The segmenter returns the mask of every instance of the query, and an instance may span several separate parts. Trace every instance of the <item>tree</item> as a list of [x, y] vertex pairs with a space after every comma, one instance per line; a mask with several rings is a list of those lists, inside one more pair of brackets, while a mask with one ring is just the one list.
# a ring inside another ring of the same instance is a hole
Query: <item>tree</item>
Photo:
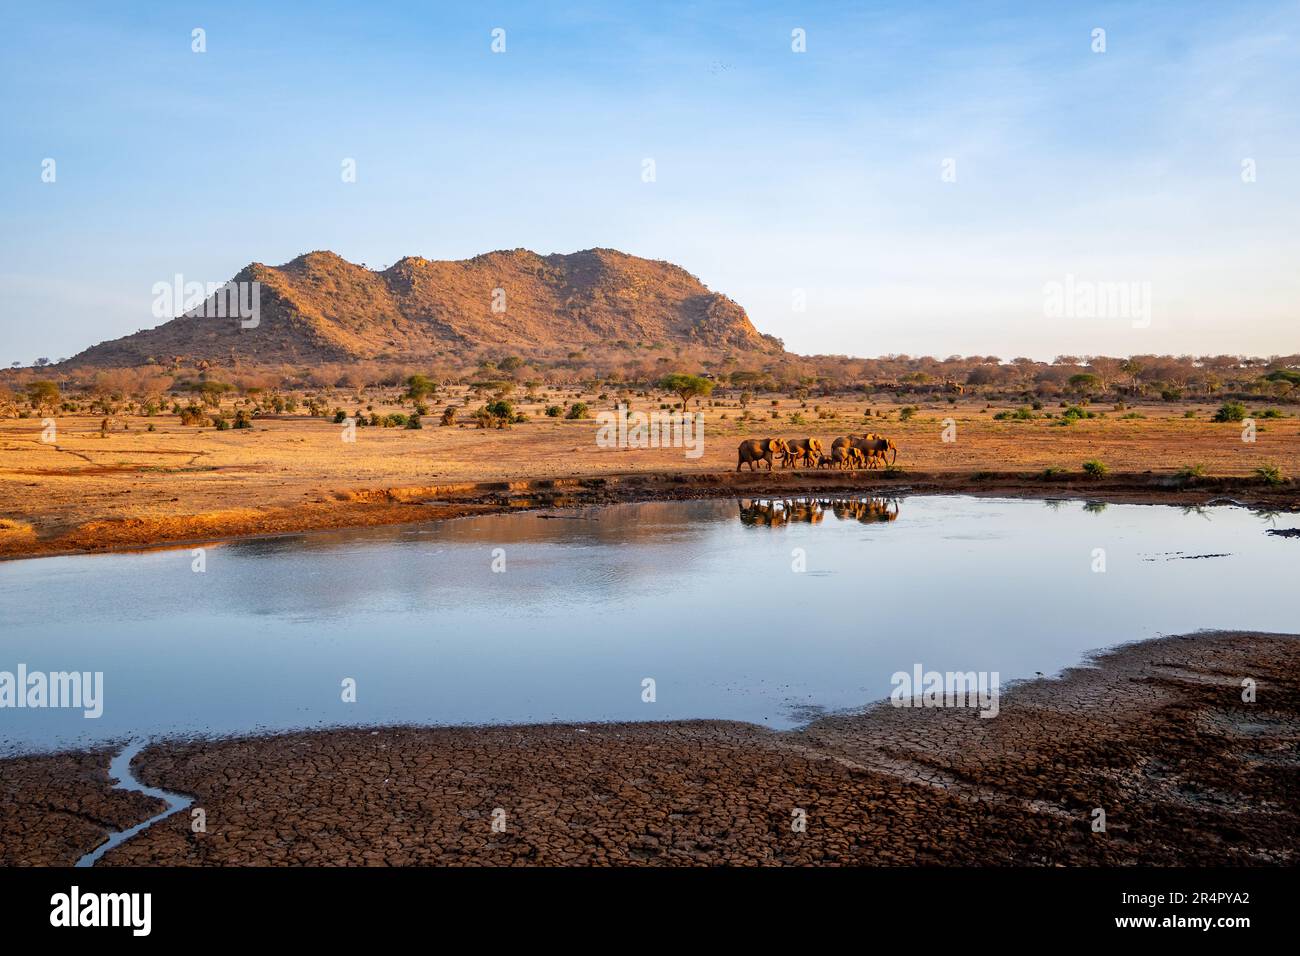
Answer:
[[191, 384], [190, 388], [191, 392], [198, 393], [204, 405], [213, 408], [219, 408], [224, 395], [233, 390], [233, 386], [229, 384], [215, 381], [203, 381], [205, 382]]
[[41, 409], [52, 408], [59, 402], [60, 394], [58, 387], [53, 381], [45, 380], [37, 380], [28, 384], [26, 388], [27, 399], [33, 409]]
[[1093, 393], [1104, 387], [1104, 383], [1097, 375], [1090, 373], [1078, 373], [1071, 376], [1068, 380], [1069, 387], [1073, 390], [1087, 394]]
[[407, 390], [405, 397], [414, 400], [419, 400], [437, 392], [437, 385], [426, 376], [421, 374], [413, 374], [406, 380]]
[[1088, 360], [1088, 366], [1091, 372], [1099, 379], [1102, 391], [1107, 391], [1114, 380], [1122, 371], [1123, 361], [1119, 359], [1105, 356], [1090, 356]]
[[681, 373], [673, 373], [662, 378], [657, 385], [661, 389], [675, 393], [681, 399], [683, 410], [687, 407], [689, 401], [693, 398], [708, 396], [714, 388], [714, 383], [706, 377]]

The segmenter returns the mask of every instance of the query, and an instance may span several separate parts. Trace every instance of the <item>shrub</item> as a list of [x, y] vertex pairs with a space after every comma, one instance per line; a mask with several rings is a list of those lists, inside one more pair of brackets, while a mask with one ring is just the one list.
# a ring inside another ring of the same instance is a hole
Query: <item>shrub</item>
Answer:
[[591, 418], [591, 414], [587, 404], [583, 402], [577, 402], [570, 406], [565, 418], [569, 420], [579, 420]]
[[1256, 413], [1254, 417], [1261, 419], [1277, 419], [1285, 417], [1283, 413], [1279, 410], [1274, 408], [1269, 408]]
[[252, 429], [252, 415], [247, 409], [241, 409], [236, 412], [233, 427], [237, 429]]
[[208, 420], [207, 416], [201, 407], [195, 404], [191, 404], [180, 410], [180, 418], [182, 426], [202, 426], [207, 424]]
[[1244, 420], [1246, 416], [1246, 409], [1241, 403], [1235, 402], [1229, 402], [1222, 405], [1215, 414], [1213, 418], [1214, 422], [1222, 423], [1231, 422], [1240, 422]]
[[418, 414], [412, 414], [407, 419], [405, 426], [406, 429], [411, 430], [417, 430], [422, 428], [422, 423]]
[[915, 415], [918, 410], [918, 408], [914, 406], [905, 406], [899, 410], [899, 420], [905, 422], [910, 420]]
[[1090, 478], [1099, 480], [1105, 477], [1108, 472], [1108, 467], [1101, 461], [1097, 459], [1092, 459], [1083, 463], [1083, 471]]
[[440, 419], [440, 426], [454, 426], [457, 407], [453, 405], [449, 405], [444, 410]]
[[340, 409], [336, 409], [334, 414], [333, 421], [336, 424], [343, 424], [346, 420], [348, 416], [344, 410]]
[[1266, 484], [1271, 485], [1278, 485], [1282, 484], [1287, 480], [1278, 465], [1271, 463], [1267, 463], [1255, 469], [1254, 473], [1257, 478]]
[[563, 414], [563, 408], [559, 405], [548, 405], [545, 410], [546, 417], [557, 418]]
[[1197, 414], [1197, 410], [1193, 408], [1185, 410], [1183, 418], [1188, 419], [1192, 419], [1196, 418]]
[[1185, 465], [1178, 469], [1176, 475], [1180, 480], [1189, 481], [1197, 478], [1204, 477], [1208, 474], [1208, 470], [1205, 465], [1198, 463], [1197, 464]]
[[1033, 420], [1037, 417], [1029, 407], [1023, 406], [1014, 410], [1007, 410], [996, 413], [993, 417], [995, 421], [1018, 421]]
[[223, 417], [214, 416], [212, 422], [216, 429], [220, 431], [229, 430], [231, 426], [229, 421]]

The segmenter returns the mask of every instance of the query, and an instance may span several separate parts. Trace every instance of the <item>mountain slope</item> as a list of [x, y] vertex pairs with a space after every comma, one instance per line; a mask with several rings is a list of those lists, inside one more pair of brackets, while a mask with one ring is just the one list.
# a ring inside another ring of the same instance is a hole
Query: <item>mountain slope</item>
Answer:
[[[69, 360], [68, 365], [132, 366], [154, 361], [164, 364], [176, 357], [197, 361], [269, 364], [390, 358], [408, 359], [443, 353], [468, 353], [485, 347], [526, 356], [618, 343], [694, 346], [722, 351], [781, 353], [779, 343], [758, 333], [738, 303], [711, 291], [681, 267], [603, 249], [544, 256], [525, 250], [493, 252], [462, 261], [433, 261], [408, 256], [380, 273], [349, 262], [330, 252], [311, 252], [276, 268], [253, 262], [233, 279], [261, 283], [258, 327], [244, 330], [237, 319], [184, 315], [154, 328], [92, 347]], [[505, 312], [493, 311], [493, 301], [501, 302], [503, 289]]]

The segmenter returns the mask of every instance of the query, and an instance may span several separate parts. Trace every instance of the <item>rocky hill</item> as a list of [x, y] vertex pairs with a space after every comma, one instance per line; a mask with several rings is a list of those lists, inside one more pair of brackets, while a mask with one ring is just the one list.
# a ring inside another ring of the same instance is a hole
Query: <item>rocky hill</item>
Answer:
[[759, 334], [737, 302], [713, 292], [679, 266], [602, 249], [544, 256], [526, 250], [498, 251], [461, 261], [434, 261], [408, 256], [384, 271], [373, 271], [326, 251], [310, 252], [276, 268], [253, 262], [232, 279], [260, 283], [258, 325], [244, 329], [237, 318], [216, 318], [216, 308], [177, 317], [155, 328], [99, 344], [69, 359], [68, 366], [118, 367], [186, 360], [272, 365], [383, 359], [408, 359], [489, 349], [513, 352], [526, 357], [623, 342], [635, 345], [684, 345], [730, 352], [781, 353], [779, 341]]

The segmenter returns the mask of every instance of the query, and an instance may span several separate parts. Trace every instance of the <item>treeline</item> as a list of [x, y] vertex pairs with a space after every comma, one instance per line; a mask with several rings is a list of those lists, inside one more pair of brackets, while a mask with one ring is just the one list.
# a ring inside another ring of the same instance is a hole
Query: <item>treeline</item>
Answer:
[[908, 399], [937, 395], [1002, 399], [1018, 397], [1102, 399], [1109, 396], [1177, 401], [1229, 397], [1262, 397], [1285, 402], [1300, 401], [1300, 354], [1264, 358], [1226, 355], [1059, 356], [1050, 362], [993, 356], [914, 357], [902, 354], [877, 357], [718, 354], [686, 348], [616, 346], [526, 357], [485, 351], [466, 356], [438, 355], [415, 361], [335, 363], [304, 367], [186, 362], [183, 358], [131, 368], [111, 369], [52, 367], [19, 369], [0, 372], [0, 413], [16, 413], [21, 406], [50, 405], [50, 393], [98, 405], [105, 413], [124, 402], [161, 408], [181, 393], [211, 402], [215, 393], [257, 394], [278, 391], [351, 390], [400, 387], [418, 375], [437, 385], [461, 385], [496, 390], [501, 383], [533, 390], [545, 386], [594, 390], [653, 387], [672, 374], [703, 375], [719, 389], [758, 393], [771, 392], [828, 395], [846, 391], [894, 393]]

